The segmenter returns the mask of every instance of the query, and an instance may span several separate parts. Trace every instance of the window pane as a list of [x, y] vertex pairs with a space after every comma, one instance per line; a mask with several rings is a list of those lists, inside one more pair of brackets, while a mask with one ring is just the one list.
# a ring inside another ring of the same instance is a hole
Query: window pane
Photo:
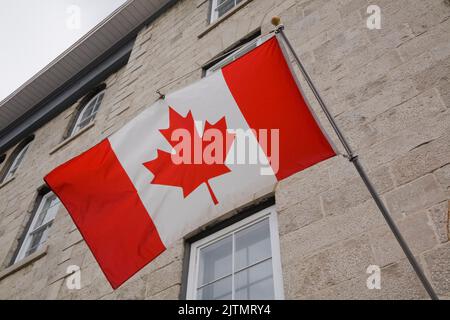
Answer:
[[23, 147], [21, 151], [19, 152], [11, 165], [10, 169], [9, 169], [7, 175], [6, 173], [5, 180], [8, 178], [9, 178], [14, 175], [21, 163], [29, 147], [30, 143], [27, 144], [27, 145]]
[[85, 118], [81, 121], [80, 122], [78, 125], [79, 130], [80, 129], [83, 128], [87, 125], [95, 118], [95, 114], [91, 115], [89, 117]]
[[199, 273], [198, 282], [198, 286], [200, 286], [213, 281], [224, 276], [230, 275], [232, 271], [232, 238], [233, 237], [229, 236], [204, 248], [200, 249]]
[[218, 1], [218, 5], [216, 9], [218, 13], [218, 17], [220, 17], [222, 16], [231, 9], [235, 6], [235, 4], [234, 0], [221, 0], [223, 1]]
[[43, 225], [45, 218], [47, 210], [49, 206], [49, 202], [46, 201], [43, 206], [41, 210], [38, 212], [38, 216], [36, 220], [36, 222], [33, 227], [33, 229], [35, 229], [42, 225]]
[[19, 166], [13, 165], [8, 171], [8, 172], [5, 177], [4, 180], [6, 180], [14, 175], [18, 167]]
[[274, 299], [274, 286], [273, 282], [272, 259], [269, 259], [259, 264], [239, 272], [235, 276], [235, 289], [236, 287], [235, 299]]
[[247, 228], [236, 233], [235, 238], [236, 243], [235, 245], [236, 249], [235, 256], [235, 270], [239, 270], [267, 258], [271, 257], [271, 251], [270, 232], [269, 219], [267, 218]]
[[89, 101], [87, 105], [85, 106], [81, 112], [78, 117], [72, 133], [72, 135], [73, 135], [90, 123], [95, 117], [104, 96], [104, 92], [101, 92]]
[[91, 101], [85, 108], [82, 114], [82, 118], [81, 116], [82, 121], [87, 118], [91, 115], [95, 106], [96, 98], [95, 101]]
[[91, 108], [87, 109], [89, 110], [85, 110], [81, 116], [78, 126], [80, 127], [78, 128], [82, 128], [84, 127], [88, 124], [95, 118], [96, 112]]
[[222, 6], [229, 3], [230, 2], [232, 2], [234, 5], [234, 0], [217, 0], [217, 7]]
[[44, 201], [44, 202], [41, 208], [39, 209], [38, 216], [34, 225], [33, 229], [37, 229], [38, 228], [42, 225], [54, 219], [58, 210], [59, 201], [57, 197], [52, 193], [49, 195], [44, 197], [42, 201]]
[[53, 193], [47, 200], [47, 201], [49, 204], [44, 222], [45, 223], [46, 223], [54, 219], [56, 215], [59, 208], [59, 200]]
[[36, 232], [35, 232], [30, 235], [31, 237], [29, 246], [26, 252], [25, 256], [27, 256], [31, 254], [41, 247], [45, 242], [47, 240], [48, 234], [49, 229], [51, 225], [51, 223]]
[[100, 108], [99, 107], [101, 104], [105, 93], [103, 92], [102, 92], [98, 95], [97, 99], [96, 106], [95, 104], [94, 112], [98, 112], [96, 111]]
[[224, 300], [233, 298], [231, 293], [232, 287], [232, 280], [231, 276], [230, 276], [210, 284], [202, 288], [197, 290], [197, 299], [206, 300]]

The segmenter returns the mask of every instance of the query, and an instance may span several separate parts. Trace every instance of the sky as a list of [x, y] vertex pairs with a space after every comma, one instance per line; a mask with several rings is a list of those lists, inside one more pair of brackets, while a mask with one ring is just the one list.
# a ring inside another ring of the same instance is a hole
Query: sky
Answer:
[[121, 5], [127, 0], [0, 0], [0, 101], [5, 98], [43, 68]]

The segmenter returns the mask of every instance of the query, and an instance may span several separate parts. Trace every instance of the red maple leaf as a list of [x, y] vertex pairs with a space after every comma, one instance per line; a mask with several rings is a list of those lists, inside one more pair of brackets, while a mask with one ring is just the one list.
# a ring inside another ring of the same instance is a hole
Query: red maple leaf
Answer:
[[[169, 106], [169, 128], [160, 130], [161, 133], [175, 150], [175, 154], [182, 158], [185, 151], [175, 147], [180, 144], [180, 140], [173, 140], [173, 134], [177, 129], [182, 129], [190, 135], [190, 140], [191, 150], [190, 154], [184, 155], [191, 161], [185, 161], [181, 163], [175, 163], [173, 160], [173, 154], [158, 149], [156, 159], [147, 162], [143, 165], [154, 174], [152, 184], [181, 187], [185, 198], [202, 184], [205, 182], [213, 201], [217, 206], [218, 201], [209, 183], [209, 179], [225, 174], [231, 171], [224, 163], [228, 152], [234, 139], [234, 135], [227, 132], [227, 126], [225, 116], [212, 125], [207, 120], [204, 127], [204, 133], [213, 128], [217, 134], [219, 131], [223, 138], [220, 148], [216, 148], [215, 152], [222, 151], [215, 155], [221, 160], [210, 163], [206, 163], [203, 157], [203, 152], [207, 147], [211, 148], [211, 143], [215, 143], [213, 138], [212, 141], [205, 141], [197, 132], [191, 110], [184, 118]], [[199, 164], [199, 151], [201, 159]]]

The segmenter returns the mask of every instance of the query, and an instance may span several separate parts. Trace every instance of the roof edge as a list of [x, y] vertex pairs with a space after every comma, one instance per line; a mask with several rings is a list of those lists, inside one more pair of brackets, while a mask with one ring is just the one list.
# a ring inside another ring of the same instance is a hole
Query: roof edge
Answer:
[[[68, 108], [78, 99], [89, 90], [89, 86], [93, 86], [115, 72], [126, 64], [133, 48], [134, 42], [136, 37], [141, 30], [157, 19], [164, 13], [177, 3], [180, 0], [170, 0], [148, 18], [123, 37], [115, 44], [100, 56], [79, 72], [48, 95], [38, 103], [30, 108], [30, 110], [8, 125], [7, 127], [0, 131], [0, 155], [4, 153], [11, 147]], [[128, 4], [134, 0], [130, 0], [125, 3]], [[85, 81], [85, 85], [79, 85]], [[77, 99], [73, 101], [76, 96]]]

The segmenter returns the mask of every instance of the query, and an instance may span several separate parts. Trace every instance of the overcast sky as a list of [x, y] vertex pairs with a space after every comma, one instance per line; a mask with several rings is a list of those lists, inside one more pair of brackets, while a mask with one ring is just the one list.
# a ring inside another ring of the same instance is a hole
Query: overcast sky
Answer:
[[0, 102], [39, 71], [122, 4], [126, 1], [124, 0], [0, 0]]

